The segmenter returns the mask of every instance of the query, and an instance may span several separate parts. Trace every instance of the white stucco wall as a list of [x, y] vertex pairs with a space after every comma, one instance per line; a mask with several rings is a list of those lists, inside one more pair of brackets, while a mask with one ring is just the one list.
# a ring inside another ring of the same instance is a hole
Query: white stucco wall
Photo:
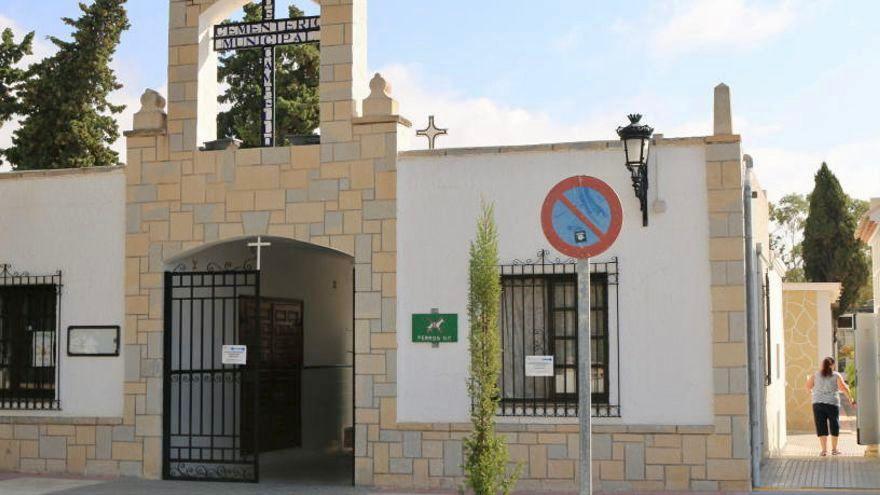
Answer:
[[61, 270], [63, 288], [60, 311], [60, 389], [61, 411], [37, 413], [30, 411], [0, 411], [0, 415], [35, 415], [120, 417], [123, 412], [123, 386], [124, 368], [123, 357], [67, 357], [67, 328], [71, 325], [120, 325], [124, 336], [124, 291], [125, 179], [122, 169], [105, 171], [89, 171], [41, 177], [34, 173], [0, 177], [0, 263], [10, 263], [14, 270], [29, 272], [34, 275], [48, 274]]
[[[588, 145], [576, 145], [563, 150], [456, 153], [448, 156], [403, 154], [398, 163], [398, 419], [405, 422], [467, 421], [469, 404], [466, 392], [468, 321], [466, 315], [468, 250], [480, 209], [481, 198], [494, 202], [500, 237], [500, 262], [532, 258], [540, 248], [551, 249], [541, 230], [539, 212], [547, 191], [560, 180], [575, 175], [593, 175], [607, 182], [618, 192], [624, 208], [624, 225], [617, 243], [596, 261], [619, 257], [620, 377], [620, 402], [623, 417], [599, 421], [632, 424], [712, 424], [712, 359], [705, 163], [704, 148], [699, 144], [657, 146], [652, 169], [652, 199], [658, 194], [668, 205], [665, 213], [651, 213], [650, 226], [644, 229], [621, 149], [596, 149]], [[411, 343], [411, 314], [436, 309], [460, 314], [459, 342], [438, 347]]]
[[786, 420], [785, 383], [786, 379], [785, 368], [785, 353], [782, 279], [780, 270], [770, 269], [769, 274], [769, 313], [770, 333], [769, 352], [771, 359], [771, 382], [765, 389], [765, 429], [767, 453], [774, 455], [778, 454], [785, 446], [787, 433]]

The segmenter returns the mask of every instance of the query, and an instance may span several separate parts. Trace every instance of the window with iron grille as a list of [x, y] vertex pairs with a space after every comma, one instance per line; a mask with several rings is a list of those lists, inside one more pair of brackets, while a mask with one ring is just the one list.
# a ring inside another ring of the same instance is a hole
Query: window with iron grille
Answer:
[[58, 316], [60, 301], [61, 273], [45, 276], [32, 276], [26, 273], [11, 272], [8, 265], [0, 265], [0, 409], [56, 409], [60, 407], [57, 394]]
[[[577, 416], [578, 395], [577, 304], [577, 277], [574, 261], [546, 262], [546, 252], [540, 252], [538, 262], [520, 262], [501, 266], [502, 292], [499, 318], [502, 346], [502, 371], [499, 381], [501, 400], [499, 414], [505, 416]], [[611, 369], [620, 369], [617, 350], [617, 260], [591, 264], [592, 412], [594, 416], [619, 416], [617, 373]], [[525, 364], [526, 356], [554, 356], [553, 377], [526, 376]]]

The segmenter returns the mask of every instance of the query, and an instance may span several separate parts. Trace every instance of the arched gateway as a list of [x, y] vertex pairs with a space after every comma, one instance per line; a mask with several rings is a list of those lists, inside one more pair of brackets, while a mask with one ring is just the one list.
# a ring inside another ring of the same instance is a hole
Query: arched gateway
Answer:
[[164, 314], [164, 366], [163, 477], [170, 479], [256, 480], [261, 470], [274, 478], [296, 476], [299, 460], [325, 464], [324, 475], [334, 480], [349, 478], [351, 465], [350, 441], [353, 427], [353, 257], [327, 248], [276, 237], [259, 237], [257, 242], [248, 242], [248, 238], [230, 240], [189, 251], [166, 263]]

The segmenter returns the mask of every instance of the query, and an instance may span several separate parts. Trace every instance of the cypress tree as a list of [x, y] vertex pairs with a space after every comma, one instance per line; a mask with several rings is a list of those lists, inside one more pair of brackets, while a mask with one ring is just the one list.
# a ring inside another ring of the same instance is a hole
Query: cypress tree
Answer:
[[854, 218], [850, 200], [825, 162], [815, 176], [815, 186], [810, 198], [809, 213], [804, 226], [803, 253], [805, 278], [811, 282], [840, 282], [843, 287], [836, 314], [846, 311], [857, 301], [860, 289], [866, 284], [869, 272], [867, 259], [858, 239], [854, 238], [858, 219]]
[[521, 470], [519, 465], [512, 476], [508, 476], [506, 469], [509, 456], [504, 438], [497, 435], [495, 429], [495, 417], [500, 398], [499, 381], [501, 369], [501, 349], [499, 325], [499, 312], [501, 293], [498, 253], [498, 234], [494, 219], [493, 208], [484, 204], [477, 226], [477, 235], [470, 248], [468, 309], [470, 334], [469, 339], [470, 361], [468, 389], [472, 404], [471, 417], [473, 432], [464, 440], [466, 480], [476, 495], [486, 495], [509, 494], [516, 482]]
[[5, 28], [0, 36], [0, 127], [14, 116], [20, 112], [19, 91], [21, 85], [25, 78], [25, 71], [17, 66], [24, 56], [32, 54], [32, 43], [34, 36], [33, 32], [25, 35], [21, 42], [15, 43], [14, 34], [11, 28]]
[[[312, 134], [319, 124], [319, 96], [318, 91], [320, 59], [319, 50], [316, 44], [276, 46], [275, 72], [276, 76], [276, 145], [284, 145], [284, 137], [288, 135]], [[235, 136], [243, 141], [242, 147], [261, 147], [262, 75], [262, 50], [237, 50], [219, 61], [218, 81], [229, 86], [218, 99], [221, 105], [228, 106], [228, 110], [218, 113], [218, 137]], [[251, 3], [244, 6], [244, 21], [253, 22], [262, 20], [262, 5]], [[295, 6], [289, 6], [289, 17], [300, 17], [304, 12]]]
[[77, 19], [63, 18], [64, 23], [73, 28], [72, 41], [66, 41], [50, 36], [51, 42], [59, 48], [56, 53], [28, 69], [28, 79], [21, 90], [22, 125], [14, 134], [12, 147], [6, 150], [6, 155], [16, 169], [72, 168], [117, 165], [119, 155], [109, 147], [120, 135], [114, 115], [120, 113], [125, 107], [113, 104], [108, 100], [109, 94], [121, 87], [109, 65], [119, 43], [121, 35], [129, 26], [124, 0], [95, 0], [91, 5], [79, 4], [82, 15]]

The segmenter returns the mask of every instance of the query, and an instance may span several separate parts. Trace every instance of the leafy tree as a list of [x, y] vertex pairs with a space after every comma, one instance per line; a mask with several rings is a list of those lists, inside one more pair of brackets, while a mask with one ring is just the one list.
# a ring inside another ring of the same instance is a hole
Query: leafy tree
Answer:
[[847, 196], [847, 205], [850, 211], [851, 216], [858, 221], [863, 215], [869, 211], [870, 207], [870, 203], [869, 201], [851, 197]]
[[470, 324], [470, 364], [468, 389], [472, 404], [471, 417], [473, 432], [464, 440], [466, 480], [476, 495], [496, 495], [500, 492], [507, 495], [516, 483], [521, 466], [509, 477], [505, 474], [509, 456], [504, 438], [495, 434], [495, 417], [499, 400], [499, 389], [498, 382], [501, 370], [501, 347], [498, 320], [501, 292], [498, 256], [498, 235], [494, 219], [493, 207], [484, 204], [477, 226], [477, 236], [470, 246], [468, 311]]
[[809, 214], [804, 225], [803, 255], [805, 276], [809, 282], [840, 282], [843, 287], [836, 315], [848, 310], [857, 302], [859, 292], [866, 283], [869, 273], [867, 258], [859, 240], [855, 238], [856, 222], [849, 197], [844, 193], [837, 179], [824, 162], [815, 177], [815, 186], [810, 199]]
[[25, 71], [19, 68], [18, 65], [24, 57], [32, 53], [33, 32], [25, 35], [20, 43], [15, 43], [14, 34], [11, 28], [5, 28], [0, 36], [0, 126], [10, 120], [13, 115], [20, 113], [20, 106], [18, 94], [21, 85], [25, 78]]
[[801, 194], [791, 193], [784, 196], [776, 203], [770, 203], [770, 218], [778, 227], [771, 233], [771, 248], [780, 254], [781, 259], [787, 270], [786, 280], [795, 282], [804, 280], [803, 270], [802, 249], [801, 243], [803, 231], [809, 208], [809, 197]]
[[[275, 73], [276, 77], [276, 144], [282, 145], [284, 136], [293, 135], [312, 134], [319, 124], [319, 96], [318, 92], [320, 59], [318, 47], [314, 44], [302, 44], [276, 47]], [[218, 99], [221, 105], [227, 105], [229, 109], [218, 114], [218, 136], [234, 136], [242, 140], [244, 147], [261, 147], [262, 75], [262, 50], [237, 50], [220, 60], [218, 71], [218, 82], [227, 84], [228, 88]], [[245, 21], [252, 22], [262, 20], [262, 5], [251, 3], [244, 6]], [[290, 6], [289, 17], [303, 16], [303, 11], [294, 6]]]
[[[849, 207], [852, 216], [857, 222], [870, 210], [870, 201], [848, 197], [849, 201]], [[855, 304], [857, 306], [861, 306], [870, 302], [873, 298], [873, 278], [869, 276], [866, 283], [859, 292]], [[866, 260], [871, 258], [871, 247], [865, 244], [861, 244]]]
[[118, 154], [109, 147], [120, 136], [114, 115], [123, 111], [124, 106], [114, 105], [108, 101], [109, 94], [121, 87], [109, 65], [119, 43], [122, 32], [128, 28], [129, 24], [124, 4], [127, 0], [95, 0], [91, 5], [79, 4], [82, 16], [77, 19], [63, 18], [64, 22], [73, 28], [72, 41], [64, 41], [53, 36], [49, 39], [59, 48], [55, 54], [30, 67], [27, 74], [28, 78], [21, 90], [22, 125], [14, 134], [12, 147], [6, 150], [6, 155], [16, 169], [34, 169], [105, 166], [118, 164]]

